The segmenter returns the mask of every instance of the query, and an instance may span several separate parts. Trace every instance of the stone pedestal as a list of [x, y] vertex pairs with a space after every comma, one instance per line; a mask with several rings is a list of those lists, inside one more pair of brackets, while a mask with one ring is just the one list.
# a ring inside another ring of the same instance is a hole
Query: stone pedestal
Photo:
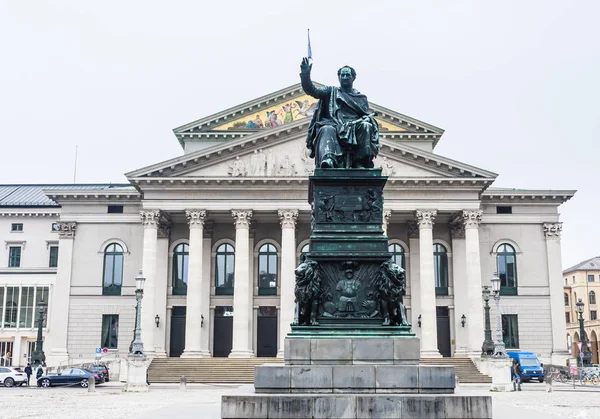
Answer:
[[492, 383], [490, 389], [492, 391], [513, 391], [513, 388], [511, 380], [511, 362], [510, 358], [496, 358], [490, 357], [488, 358], [482, 358], [480, 363], [481, 371], [486, 374], [492, 376]]
[[144, 356], [129, 356], [127, 359], [127, 380], [123, 391], [134, 392], [148, 392], [147, 377], [147, 372], [151, 359]]

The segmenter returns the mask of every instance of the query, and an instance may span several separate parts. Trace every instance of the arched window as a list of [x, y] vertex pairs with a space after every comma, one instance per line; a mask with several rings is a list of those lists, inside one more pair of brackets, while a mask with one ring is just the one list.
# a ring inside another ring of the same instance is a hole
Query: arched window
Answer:
[[501, 244], [497, 250], [497, 262], [498, 274], [501, 281], [500, 283], [501, 287], [501, 295], [517, 295], [517, 278], [516, 255], [514, 248], [508, 244]]
[[388, 250], [392, 255], [392, 262], [404, 269], [406, 269], [405, 264], [405, 255], [403, 247], [398, 244], [394, 243], [389, 245]]
[[595, 305], [596, 303], [596, 298], [595, 293], [594, 291], [590, 291], [589, 294], [589, 304], [592, 305], [592, 304]]
[[216, 257], [215, 280], [216, 289], [215, 291], [216, 295], [233, 295], [234, 283], [234, 261], [235, 255], [233, 246], [227, 243], [224, 243], [217, 248]]
[[441, 244], [436, 243], [433, 247], [434, 255], [435, 288], [436, 291], [436, 295], [448, 295], [448, 260], [447, 249]]
[[301, 250], [301, 254], [305, 254], [309, 252], [309, 244], [305, 244], [302, 248]]
[[172, 263], [173, 267], [172, 274], [173, 295], [186, 295], [187, 293], [188, 272], [189, 254], [189, 245], [185, 243], [181, 243], [176, 246], [174, 250]]
[[564, 293], [564, 302], [565, 306], [569, 306], [569, 297], [567, 293]]
[[106, 246], [104, 253], [103, 287], [103, 295], [121, 295], [121, 291], [123, 275], [123, 263], [124, 257], [123, 248], [118, 243], [111, 243]]
[[277, 250], [273, 244], [268, 243], [261, 246], [258, 253], [258, 283], [259, 287], [258, 291], [258, 295], [277, 295], [277, 267], [278, 269]]

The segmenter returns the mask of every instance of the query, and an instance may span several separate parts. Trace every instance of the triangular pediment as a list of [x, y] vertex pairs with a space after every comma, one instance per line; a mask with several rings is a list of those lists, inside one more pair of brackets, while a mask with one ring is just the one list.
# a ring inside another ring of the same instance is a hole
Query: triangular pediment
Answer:
[[[182, 146], [187, 139], [205, 139], [209, 140], [215, 136], [228, 134], [233, 138], [251, 135], [259, 131], [268, 130], [288, 125], [303, 119], [309, 120], [313, 113], [317, 100], [305, 94], [300, 85], [300, 83], [281, 90], [187, 124], [173, 130]], [[371, 109], [375, 112], [381, 132], [398, 133], [428, 134], [440, 136], [444, 130], [370, 102]], [[318, 82], [314, 84], [321, 86]]]
[[[126, 174], [129, 179], [168, 178], [306, 178], [314, 170], [314, 162], [308, 155], [305, 146], [308, 124], [308, 120], [299, 120], [286, 125], [259, 132], [191, 153]], [[383, 133], [380, 137], [381, 151], [375, 161], [375, 167], [381, 167], [384, 175], [394, 178], [405, 178], [410, 179], [424, 178], [433, 179], [476, 178], [494, 179], [496, 174], [419, 149], [395, 140]]]

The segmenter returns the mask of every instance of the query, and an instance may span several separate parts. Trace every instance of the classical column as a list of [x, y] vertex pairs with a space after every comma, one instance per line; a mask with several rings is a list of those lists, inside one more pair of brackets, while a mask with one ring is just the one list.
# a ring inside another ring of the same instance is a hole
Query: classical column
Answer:
[[249, 269], [249, 228], [251, 219], [253, 214], [251, 210], [233, 210], [232, 215], [235, 220], [236, 232], [235, 246], [234, 285], [233, 341], [232, 346], [232, 351], [229, 356], [241, 358], [255, 356], [252, 347], [252, 308], [253, 292], [252, 281]]
[[46, 347], [48, 352], [46, 362], [48, 366], [56, 367], [62, 363], [65, 364], [68, 359], [67, 341], [70, 299], [70, 288], [72, 273], [73, 247], [76, 228], [76, 222], [58, 222], [59, 247], [57, 271], [55, 284], [52, 288], [52, 293], [51, 297], [53, 300], [47, 322], [48, 327]]
[[189, 226], [189, 251], [186, 318], [185, 341], [185, 347], [182, 357], [199, 358], [205, 356], [201, 352], [201, 327], [202, 303], [203, 243], [203, 227], [206, 216], [206, 211], [202, 210], [186, 210], [185, 213]]
[[468, 294], [468, 284], [467, 279], [465, 231], [465, 225], [460, 217], [453, 220], [450, 225], [450, 229], [452, 238], [452, 249], [454, 288], [454, 322], [453, 322], [455, 333], [455, 356], [467, 356], [469, 352], [469, 335], [467, 326], [462, 327], [461, 319], [462, 315], [467, 316], [467, 324], [470, 323], [469, 314], [469, 305], [470, 303], [466, 297]]
[[552, 333], [552, 363], [557, 365], [562, 364], [569, 355], [567, 348], [566, 335], [566, 321], [564, 313], [563, 282], [561, 256], [561, 246], [560, 237], [562, 229], [562, 222], [556, 223], [544, 223], [543, 228], [546, 244], [548, 276], [549, 284], [550, 302]]
[[384, 232], [384, 235], [386, 236], [389, 234], [387, 234], [389, 222], [391, 218], [392, 211], [390, 210], [384, 210], [383, 213], [383, 219], [382, 228]]
[[420, 278], [419, 237], [419, 229], [417, 223], [413, 221], [407, 222], [407, 231], [409, 243], [409, 252], [410, 256], [408, 262], [410, 265], [410, 294], [412, 331], [420, 337], [421, 333], [421, 329], [418, 326], [418, 317], [420, 314], [420, 299], [421, 297], [419, 284]]
[[298, 210], [294, 209], [278, 210], [282, 232], [281, 253], [280, 302], [279, 331], [279, 348], [277, 356], [282, 358], [284, 354], [284, 346], [285, 338], [290, 331], [294, 316], [294, 299], [295, 278], [294, 269], [296, 266], [296, 243], [295, 230], [298, 214]]
[[210, 346], [210, 306], [211, 278], [210, 274], [211, 266], [211, 259], [212, 237], [214, 225], [213, 221], [205, 221], [203, 231], [203, 264], [201, 300], [201, 307], [202, 311], [200, 319], [201, 323], [201, 352], [204, 357], [211, 357]]
[[438, 349], [437, 342], [437, 329], [436, 306], [435, 284], [434, 269], [433, 246], [433, 228], [434, 220], [437, 214], [437, 210], [417, 210], [415, 214], [419, 229], [420, 267], [420, 281], [419, 285], [421, 298], [420, 299], [421, 331], [421, 357], [426, 358], [437, 357], [441, 356]]
[[167, 324], [166, 320], [167, 312], [167, 297], [168, 281], [169, 251], [170, 221], [165, 219], [158, 225], [157, 234], [157, 254], [155, 300], [155, 315], [159, 315], [159, 326], [153, 328], [154, 334], [155, 349], [157, 357], [166, 357], [167, 339]]
[[146, 355], [155, 356], [155, 342], [154, 338], [155, 320], [156, 277], [157, 257], [157, 248], [158, 228], [161, 221], [161, 212], [158, 210], [142, 210], [140, 214], [144, 229], [143, 240], [142, 270], [146, 280], [144, 288], [141, 318], [141, 326], [142, 338]]
[[481, 266], [480, 253], [479, 226], [481, 222], [482, 215], [482, 211], [478, 210], [465, 210], [461, 214], [465, 229], [466, 272], [467, 291], [466, 296], [468, 306], [467, 321], [465, 327], [468, 331], [469, 339], [469, 355], [472, 357], [479, 357], [481, 353], [481, 346], [484, 339], [484, 314], [482, 296]]

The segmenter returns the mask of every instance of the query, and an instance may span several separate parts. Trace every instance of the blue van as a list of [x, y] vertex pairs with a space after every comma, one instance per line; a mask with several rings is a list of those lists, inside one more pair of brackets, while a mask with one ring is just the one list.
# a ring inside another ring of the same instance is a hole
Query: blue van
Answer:
[[521, 379], [524, 383], [526, 381], [537, 380], [540, 382], [544, 382], [544, 376], [543, 369], [540, 362], [535, 353], [522, 351], [516, 352], [511, 351], [506, 353], [514, 363], [516, 360], [520, 365]]

